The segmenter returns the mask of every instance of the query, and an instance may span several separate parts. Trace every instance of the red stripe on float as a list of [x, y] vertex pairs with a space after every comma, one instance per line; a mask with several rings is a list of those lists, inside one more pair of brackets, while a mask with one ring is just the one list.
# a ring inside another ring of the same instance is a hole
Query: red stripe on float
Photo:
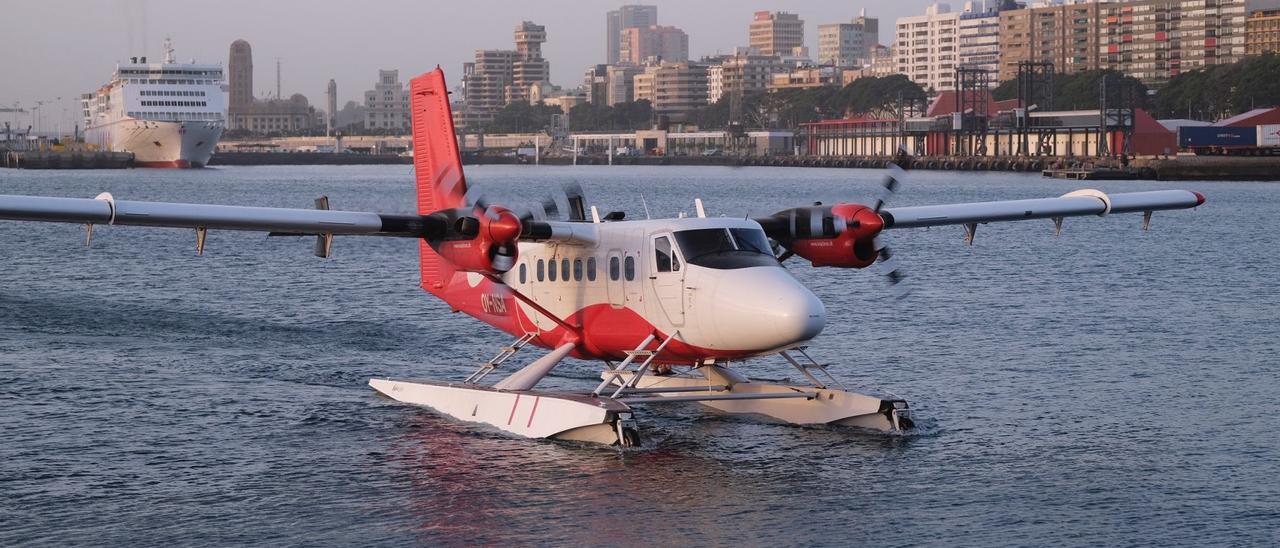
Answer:
[[513, 404], [512, 410], [511, 410], [507, 424], [511, 426], [520, 398], [520, 394], [518, 394]]
[[540, 396], [536, 396], [526, 427], [527, 428], [531, 427], [532, 422], [538, 406], [540, 400]]

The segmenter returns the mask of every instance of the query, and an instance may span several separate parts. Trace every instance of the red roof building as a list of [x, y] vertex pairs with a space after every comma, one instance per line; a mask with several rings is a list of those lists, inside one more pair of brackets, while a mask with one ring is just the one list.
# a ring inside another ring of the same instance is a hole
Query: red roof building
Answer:
[[1267, 107], [1254, 109], [1246, 112], [1220, 121], [1214, 124], [1214, 126], [1223, 127], [1250, 127], [1262, 125], [1280, 124], [1280, 107]]
[[[967, 104], [985, 101], [987, 115], [992, 116], [1001, 111], [1010, 110], [1017, 107], [1017, 99], [1011, 99], [997, 102], [989, 91], [981, 90], [968, 92]], [[926, 115], [930, 117], [949, 115], [957, 112], [958, 91], [949, 90], [940, 92], [929, 105]]]

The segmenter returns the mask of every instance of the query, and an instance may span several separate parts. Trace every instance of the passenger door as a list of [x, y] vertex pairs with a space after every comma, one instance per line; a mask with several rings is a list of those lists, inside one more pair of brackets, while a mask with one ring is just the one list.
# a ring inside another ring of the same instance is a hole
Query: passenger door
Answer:
[[605, 264], [605, 273], [609, 304], [614, 308], [622, 308], [624, 305], [624, 291], [622, 275], [622, 254], [620, 250], [611, 250], [608, 254]]
[[685, 266], [675, 247], [671, 233], [660, 233], [650, 238], [649, 280], [663, 310], [673, 325], [682, 326], [684, 321], [684, 303], [683, 292]]

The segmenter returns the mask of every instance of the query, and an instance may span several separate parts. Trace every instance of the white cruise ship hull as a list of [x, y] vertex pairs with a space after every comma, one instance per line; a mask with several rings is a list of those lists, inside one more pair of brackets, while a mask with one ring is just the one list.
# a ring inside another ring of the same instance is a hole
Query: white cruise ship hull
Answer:
[[178, 122], [125, 119], [105, 126], [89, 128], [86, 132], [86, 142], [100, 146], [104, 150], [134, 153], [134, 167], [175, 167], [179, 168], [204, 167], [211, 157], [223, 130], [221, 122], [197, 121]]

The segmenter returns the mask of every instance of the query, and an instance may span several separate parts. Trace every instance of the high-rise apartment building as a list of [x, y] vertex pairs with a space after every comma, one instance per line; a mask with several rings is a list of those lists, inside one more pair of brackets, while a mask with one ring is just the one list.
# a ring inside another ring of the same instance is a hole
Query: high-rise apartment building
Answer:
[[1057, 73], [1071, 73], [1100, 68], [1117, 70], [1153, 86], [1159, 86], [1172, 77], [1186, 71], [1240, 60], [1246, 53], [1246, 22], [1249, 6], [1259, 3], [1252, 0], [1135, 0], [1124, 2], [1082, 3], [1043, 6], [1001, 12], [1001, 80], [1016, 77], [1018, 63], [1022, 61], [1052, 62]]
[[795, 14], [784, 12], [757, 11], [749, 27], [749, 46], [767, 55], [790, 54], [804, 46], [804, 22]]
[[646, 72], [644, 67], [633, 65], [608, 66], [607, 71], [606, 104], [612, 106], [620, 103], [638, 100], [635, 90], [635, 77]]
[[679, 115], [707, 105], [707, 65], [695, 63], [680, 63], [659, 65], [647, 67], [644, 73], [638, 74], [634, 77], [635, 100], [650, 100], [655, 114], [666, 115]]
[[825, 24], [818, 27], [819, 46], [817, 60], [819, 64], [846, 67], [855, 67], [864, 65], [869, 63], [872, 48], [878, 44], [878, 20], [874, 18], [867, 18], [864, 13], [849, 23]]
[[678, 63], [688, 61], [688, 35], [677, 27], [655, 25], [647, 27], [634, 27], [623, 30], [620, 37], [619, 63], [638, 65], [645, 64], [650, 61]]
[[463, 64], [463, 94], [464, 108], [461, 116], [455, 115], [459, 126], [465, 127], [473, 124], [491, 121], [495, 113], [506, 105], [506, 90], [511, 85], [516, 52], [511, 50], [476, 50], [474, 62]]
[[528, 101], [530, 90], [534, 85], [549, 81], [550, 73], [549, 61], [542, 57], [541, 46], [547, 39], [545, 27], [525, 20], [515, 28], [514, 35], [516, 54], [512, 63], [512, 72], [511, 83], [505, 94], [505, 103]]
[[606, 42], [607, 64], [618, 64], [621, 60], [620, 46], [623, 31], [632, 28], [645, 28], [657, 25], [657, 7], [649, 5], [625, 5], [617, 9], [608, 12], [606, 18]]
[[1246, 55], [1259, 55], [1271, 52], [1280, 52], [1280, 10], [1262, 10], [1250, 14], [1246, 21]]
[[960, 13], [950, 11], [950, 4], [936, 3], [927, 8], [924, 15], [898, 18], [896, 24], [896, 50], [898, 73], [904, 74], [913, 81], [928, 89], [939, 91], [955, 89], [955, 70], [960, 62], [959, 43]]
[[379, 80], [375, 83], [374, 89], [365, 92], [365, 129], [370, 130], [381, 130], [408, 131], [411, 125], [410, 120], [409, 95], [404, 85], [398, 78], [398, 70], [379, 70]]
[[897, 73], [897, 60], [893, 48], [882, 45], [877, 45], [872, 49], [869, 66], [863, 70], [861, 76], [868, 76], [883, 77], [892, 75]]
[[959, 63], [961, 67], [987, 70], [990, 77], [989, 81], [992, 86], [999, 85], [998, 75], [1000, 66], [1000, 21], [997, 1], [988, 2], [967, 2], [965, 11], [960, 15], [959, 26]]
[[853, 20], [853, 24], [862, 26], [863, 44], [865, 51], [864, 57], [869, 59], [873, 48], [879, 45], [880, 36], [879, 29], [879, 22], [878, 18], [865, 17], [865, 9], [862, 9], [858, 17]]
[[773, 75], [787, 70], [780, 58], [774, 55], [763, 55], [741, 47], [733, 55], [708, 68], [708, 88], [707, 101], [713, 103], [725, 96], [737, 92], [747, 95], [765, 91], [773, 79]]
[[817, 60], [818, 64], [846, 67], [860, 66], [866, 58], [868, 53], [864, 49], [863, 27], [852, 23], [838, 23], [818, 25], [818, 51]]
[[1083, 3], [1059, 4], [1004, 11], [1000, 13], [1000, 61], [999, 80], [1016, 79], [1019, 63], [1025, 61], [1054, 63], [1055, 72], [1068, 74], [1100, 68], [1098, 52], [1099, 42], [1100, 7], [1113, 4]]
[[608, 74], [608, 64], [595, 64], [584, 73], [582, 89], [586, 92], [585, 95], [587, 102], [599, 105], [607, 104]]
[[656, 66], [651, 66], [633, 76], [633, 101], [647, 101], [652, 105], [656, 99], [654, 92], [655, 86], [655, 78]]
[[549, 61], [542, 57], [541, 46], [547, 39], [545, 27], [526, 21], [516, 27], [514, 33], [515, 50], [475, 50], [475, 61], [463, 64], [463, 108], [454, 114], [456, 124], [461, 127], [491, 121], [496, 113], [508, 104], [517, 101], [530, 101], [534, 88], [548, 83], [550, 72]]
[[723, 76], [723, 64], [713, 64], [708, 66], [708, 73], [707, 77], [708, 85], [707, 98], [708, 104], [714, 104], [724, 97]]
[[1100, 67], [1118, 70], [1156, 87], [1181, 73], [1209, 66], [1237, 62], [1247, 54], [1247, 21], [1250, 10], [1265, 6], [1279, 6], [1275, 0], [1137, 0], [1130, 2], [1100, 4]]

